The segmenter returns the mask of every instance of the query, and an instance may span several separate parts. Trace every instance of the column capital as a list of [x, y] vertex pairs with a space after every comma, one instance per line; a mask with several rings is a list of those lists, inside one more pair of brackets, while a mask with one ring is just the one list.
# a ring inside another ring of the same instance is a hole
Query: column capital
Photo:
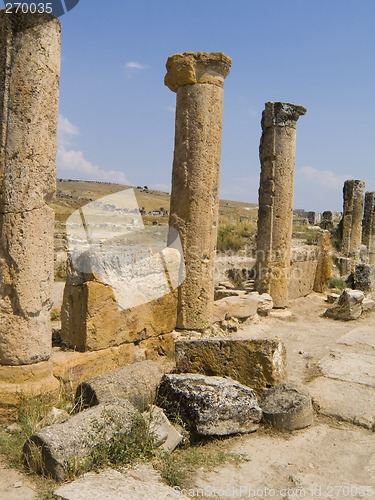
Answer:
[[167, 72], [164, 82], [167, 87], [172, 91], [177, 92], [178, 88], [182, 86], [195, 84], [199, 83], [216, 85], [223, 88], [224, 80], [230, 71], [232, 60], [226, 54], [219, 52], [186, 52], [173, 55], [169, 57], [166, 64]]
[[299, 117], [306, 114], [307, 110], [304, 106], [289, 103], [277, 102], [267, 102], [265, 105], [265, 109], [262, 115], [262, 129], [268, 128], [274, 126], [290, 126], [295, 127], [297, 121]]

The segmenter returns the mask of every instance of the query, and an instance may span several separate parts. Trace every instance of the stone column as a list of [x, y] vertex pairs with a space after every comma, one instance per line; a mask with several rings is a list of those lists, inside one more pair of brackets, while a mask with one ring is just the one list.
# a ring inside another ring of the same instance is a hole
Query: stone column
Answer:
[[260, 145], [260, 154], [261, 170], [260, 179], [256, 267], [256, 287], [259, 293], [270, 293], [276, 308], [288, 307], [288, 276], [290, 268], [290, 257], [293, 215], [294, 181], [296, 137], [296, 123], [299, 117], [306, 113], [306, 108], [292, 104], [277, 102], [267, 102], [262, 117], [262, 135]]
[[[18, 382], [35, 382], [38, 372], [43, 379], [48, 371], [45, 365], [52, 352], [50, 315], [54, 262], [53, 244], [54, 212], [47, 205], [54, 195], [56, 171], [55, 166], [58, 108], [58, 97], [60, 62], [60, 21], [50, 14], [6, 14], [3, 9], [0, 13], [0, 136], [1, 140], [0, 161], [0, 366], [0, 382], [17, 382], [16, 371], [9, 369], [21, 365], [42, 365], [19, 375]], [[49, 380], [49, 389], [54, 384]], [[0, 385], [0, 399], [3, 394]]]
[[341, 225], [342, 232], [341, 249], [341, 253], [346, 257], [352, 258], [355, 260], [359, 260], [360, 251], [362, 236], [362, 223], [364, 207], [364, 195], [365, 183], [360, 180], [348, 180], [344, 182], [343, 195], [343, 215]]
[[368, 254], [368, 258], [369, 264], [375, 264], [375, 192], [366, 192], [365, 196], [364, 215], [362, 231], [362, 243], [367, 246]]
[[179, 290], [177, 329], [205, 329], [211, 322], [212, 310], [214, 298], [214, 276], [218, 220], [221, 147], [224, 79], [230, 73], [231, 59], [223, 53], [209, 53], [199, 52], [172, 55], [168, 60], [165, 84], [177, 94], [174, 161], [173, 168], [170, 219], [170, 226], [176, 229], [180, 235], [185, 259], [186, 277]]

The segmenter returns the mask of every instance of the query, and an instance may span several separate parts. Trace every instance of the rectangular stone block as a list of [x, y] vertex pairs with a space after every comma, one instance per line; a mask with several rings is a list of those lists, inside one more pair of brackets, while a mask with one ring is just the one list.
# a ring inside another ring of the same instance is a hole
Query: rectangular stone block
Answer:
[[79, 351], [94, 351], [128, 343], [138, 343], [149, 338], [172, 332], [176, 328], [177, 314], [177, 290], [156, 300], [126, 310], [119, 308], [111, 287], [95, 281], [88, 281], [79, 286], [67, 285], [64, 292], [64, 298], [62, 310], [62, 327], [61, 336], [64, 343]]
[[175, 343], [177, 371], [183, 373], [200, 373], [205, 375], [214, 376], [230, 377], [239, 382], [256, 390], [261, 391], [268, 387], [282, 383], [286, 377], [286, 349], [282, 342], [268, 339], [197, 339], [195, 340], [180, 340]]

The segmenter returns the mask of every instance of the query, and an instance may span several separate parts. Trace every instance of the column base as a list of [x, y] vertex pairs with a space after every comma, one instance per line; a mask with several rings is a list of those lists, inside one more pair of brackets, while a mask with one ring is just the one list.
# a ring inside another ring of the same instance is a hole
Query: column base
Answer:
[[17, 416], [17, 406], [26, 398], [36, 397], [40, 396], [47, 397], [51, 396], [51, 400], [57, 399], [60, 391], [60, 383], [53, 375], [53, 366], [51, 361], [47, 361], [31, 365], [13, 366], [0, 366], [0, 421], [9, 421]]

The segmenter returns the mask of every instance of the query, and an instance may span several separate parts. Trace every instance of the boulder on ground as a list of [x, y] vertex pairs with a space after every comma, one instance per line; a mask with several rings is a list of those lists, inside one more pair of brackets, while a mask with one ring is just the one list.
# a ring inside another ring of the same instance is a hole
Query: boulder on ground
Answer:
[[72, 475], [89, 470], [92, 465], [92, 451], [101, 447], [120, 432], [127, 434], [131, 432], [135, 423], [143, 418], [128, 401], [123, 400], [115, 403], [105, 404], [80, 412], [63, 423], [49, 426], [32, 435], [25, 444], [23, 450], [27, 465], [33, 471], [49, 475], [59, 482], [65, 481]]
[[359, 290], [353, 290], [348, 288], [343, 291], [336, 304], [326, 310], [323, 316], [337, 320], [341, 320], [346, 321], [358, 319], [362, 313], [362, 303], [364, 299], [364, 292]]
[[375, 291], [375, 265], [367, 264], [357, 264], [354, 273], [353, 277], [354, 281], [354, 285], [357, 290], [361, 290], [367, 292]]
[[171, 423], [161, 408], [153, 405], [145, 412], [142, 415], [146, 423], [150, 433], [154, 434], [155, 440], [155, 447], [161, 447], [165, 452], [170, 453], [183, 441], [184, 437]]
[[256, 390], [261, 391], [268, 387], [282, 383], [286, 377], [286, 349], [282, 342], [269, 339], [195, 339], [191, 340], [179, 340], [175, 342], [176, 360], [176, 368], [178, 372], [187, 373], [198, 373], [206, 375], [229, 377]]
[[257, 428], [262, 416], [262, 412], [258, 405], [257, 398], [254, 391], [229, 378], [215, 377], [208, 377], [197, 374], [170, 374], [163, 377], [159, 392], [158, 405], [164, 408], [169, 416], [177, 416], [183, 420], [190, 431], [202, 435], [225, 435], [254, 432]]
[[151, 404], [155, 404], [157, 390], [163, 376], [163, 371], [155, 361], [148, 360], [135, 363], [122, 368], [94, 378], [79, 385], [76, 392], [76, 404], [87, 408], [102, 403], [113, 401], [120, 399], [128, 399], [138, 410], [143, 411]]
[[215, 322], [226, 320], [233, 318], [237, 319], [242, 322], [249, 318], [254, 317], [257, 313], [258, 305], [258, 301], [255, 296], [246, 294], [241, 296], [232, 296], [215, 301], [213, 305], [213, 312], [212, 321]]
[[263, 396], [260, 403], [263, 413], [263, 420], [269, 423], [278, 430], [285, 431], [291, 431], [304, 428], [313, 424], [313, 410], [311, 398], [305, 389], [284, 384], [273, 388], [266, 392]]

